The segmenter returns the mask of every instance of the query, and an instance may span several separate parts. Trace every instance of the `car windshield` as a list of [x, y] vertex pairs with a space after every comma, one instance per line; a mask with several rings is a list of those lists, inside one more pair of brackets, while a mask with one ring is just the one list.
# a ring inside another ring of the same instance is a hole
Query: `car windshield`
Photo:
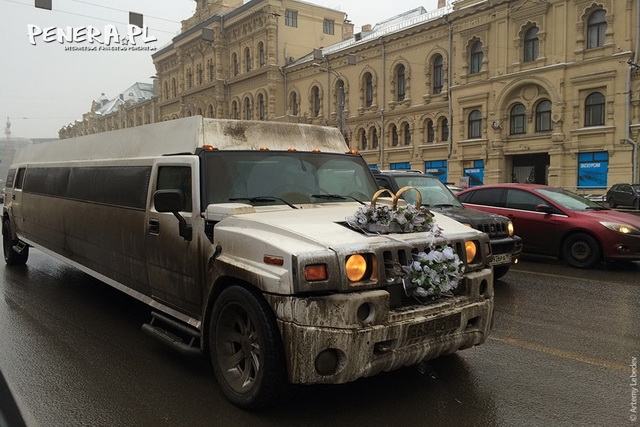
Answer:
[[537, 192], [552, 200], [565, 208], [573, 211], [590, 210], [605, 210], [607, 209], [600, 204], [574, 193], [560, 188], [545, 188], [541, 189], [536, 189]]
[[204, 205], [234, 201], [260, 205], [269, 204], [307, 203], [357, 201], [370, 201], [378, 187], [368, 167], [359, 155], [289, 151], [268, 151], [215, 151], [207, 152], [204, 159], [207, 183]]
[[635, 192], [640, 192], [640, 184], [631, 184], [632, 187]]
[[[462, 207], [461, 203], [441, 181], [434, 177], [426, 175], [421, 175], [417, 174], [414, 176], [400, 176], [394, 177], [399, 188], [407, 186], [415, 187], [419, 191], [422, 198], [422, 205], [430, 207]], [[416, 203], [417, 199], [417, 194], [413, 191], [406, 191], [401, 195], [408, 203]]]

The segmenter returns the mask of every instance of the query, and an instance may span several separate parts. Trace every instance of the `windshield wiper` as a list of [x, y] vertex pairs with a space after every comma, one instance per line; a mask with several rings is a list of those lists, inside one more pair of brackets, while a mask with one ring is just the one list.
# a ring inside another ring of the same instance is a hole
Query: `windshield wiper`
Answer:
[[299, 209], [295, 206], [282, 198], [270, 196], [256, 196], [254, 197], [237, 197], [227, 199], [230, 201], [248, 201], [251, 203], [268, 202], [281, 201], [290, 207], [294, 209]]
[[336, 194], [312, 194], [311, 197], [330, 200], [332, 199], [335, 200], [335, 199], [340, 200], [344, 200], [348, 198], [353, 200], [363, 205], [365, 204], [364, 202], [352, 196], [344, 196]]
[[444, 208], [451, 207], [455, 207], [458, 205], [448, 204], [436, 204], [431, 206], [432, 207], [439, 207]]
[[597, 207], [587, 206], [586, 205], [585, 210], [608, 210], [610, 209], [605, 207], [599, 206]]

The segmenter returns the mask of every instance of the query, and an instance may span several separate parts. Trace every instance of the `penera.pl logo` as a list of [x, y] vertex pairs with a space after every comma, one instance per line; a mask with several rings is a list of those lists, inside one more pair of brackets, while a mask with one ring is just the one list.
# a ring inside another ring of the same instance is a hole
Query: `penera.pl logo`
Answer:
[[27, 27], [27, 33], [29, 41], [32, 45], [36, 45], [40, 42], [47, 43], [51, 43], [56, 42], [60, 44], [83, 44], [83, 46], [65, 46], [65, 50], [90, 50], [101, 51], [124, 50], [157, 50], [149, 46], [144, 45], [158, 40], [155, 36], [150, 35], [146, 26], [141, 27], [134, 25], [128, 25], [126, 34], [121, 35], [117, 27], [113, 25], [105, 25], [102, 30], [93, 26], [73, 27], [51, 27], [41, 28], [36, 25], [29, 24]]

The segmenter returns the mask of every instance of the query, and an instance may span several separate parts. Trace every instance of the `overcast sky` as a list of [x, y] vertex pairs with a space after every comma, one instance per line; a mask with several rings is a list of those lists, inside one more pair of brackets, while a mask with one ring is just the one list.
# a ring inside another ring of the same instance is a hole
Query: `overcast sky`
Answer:
[[[167, 44], [180, 30], [180, 22], [194, 14], [195, 0], [52, 0], [53, 11], [34, 8], [34, 0], [0, 0], [0, 138], [4, 138], [5, 121], [10, 116], [12, 137], [41, 138], [57, 137], [57, 130], [79, 118], [90, 109], [91, 102], [103, 93], [111, 100], [135, 82], [152, 82], [151, 77], [156, 73], [151, 59], [152, 49], [158, 49]], [[401, 0], [397, 4], [381, 0], [314, 0], [308, 2], [343, 11], [354, 24], [356, 33], [362, 25], [375, 23], [420, 6], [429, 11], [436, 9], [437, 0]], [[60, 43], [56, 40], [45, 43], [45, 28], [67, 28], [93, 27], [102, 33], [96, 38], [104, 43]], [[133, 37], [139, 50], [128, 50], [131, 44], [115, 43], [115, 36], [129, 39], [127, 25], [130, 11], [142, 14], [145, 26], [149, 27], [147, 34]], [[119, 47], [123, 50], [83, 51], [79, 50], [69, 51], [65, 48], [86, 46], [104, 47], [108, 31], [111, 35], [109, 47]], [[33, 41], [29, 37], [30, 27]]]

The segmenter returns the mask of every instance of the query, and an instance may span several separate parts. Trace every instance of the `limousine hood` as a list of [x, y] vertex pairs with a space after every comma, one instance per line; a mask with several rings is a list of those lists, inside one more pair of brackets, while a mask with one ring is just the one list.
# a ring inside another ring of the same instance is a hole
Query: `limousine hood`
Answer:
[[[410, 240], [414, 241], [422, 237], [427, 238], [427, 233], [392, 234], [393, 237], [368, 235], [349, 226], [346, 222], [347, 217], [352, 216], [361, 205], [354, 203], [334, 203], [319, 205], [304, 205], [305, 208], [293, 210], [287, 207], [286, 216], [281, 209], [260, 212], [249, 205], [233, 204], [224, 205], [231, 208], [228, 215], [220, 217], [215, 229], [217, 234], [231, 228], [237, 233], [244, 233], [256, 240], [267, 240], [276, 239], [282, 243], [278, 246], [284, 248], [285, 240], [289, 248], [314, 250], [340, 247], [344, 245], [370, 244], [402, 240]], [[440, 228], [444, 230], [448, 237], [454, 237], [461, 229], [459, 223], [439, 213], [434, 213], [434, 219]], [[463, 228], [462, 233], [477, 232], [468, 228]]]
[[[426, 248], [431, 242], [432, 235], [426, 232], [382, 235], [366, 234], [347, 225], [346, 218], [354, 214], [361, 205], [356, 203], [330, 203], [318, 205], [303, 205], [299, 210], [284, 206], [268, 207], [266, 211], [248, 205], [222, 206], [210, 207], [205, 214], [206, 219], [216, 223], [213, 229], [213, 243], [217, 253], [216, 257], [218, 273], [222, 275], [233, 273], [250, 283], [256, 283], [261, 290], [276, 294], [290, 294], [296, 291], [296, 286], [306, 286], [292, 272], [299, 271], [302, 265], [313, 264], [326, 264], [333, 279], [326, 284], [324, 290], [347, 289], [348, 285], [341, 272], [341, 265], [348, 256], [355, 253], [378, 253], [405, 250], [409, 247]], [[447, 240], [471, 238], [482, 234], [476, 230], [463, 226], [451, 219], [436, 213], [434, 219], [446, 234]], [[214, 219], [225, 209], [229, 209], [229, 215]]]

